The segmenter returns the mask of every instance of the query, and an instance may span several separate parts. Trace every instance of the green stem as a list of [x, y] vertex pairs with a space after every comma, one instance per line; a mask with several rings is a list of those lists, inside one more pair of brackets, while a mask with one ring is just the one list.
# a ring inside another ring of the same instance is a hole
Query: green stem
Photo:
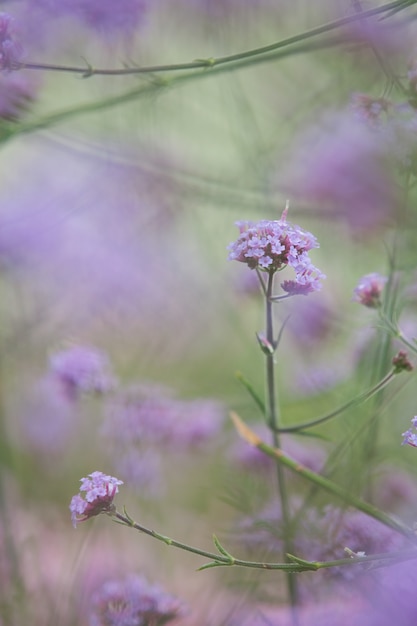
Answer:
[[154, 74], [161, 72], [181, 71], [203, 68], [212, 68], [216, 66], [223, 65], [270, 53], [290, 45], [305, 41], [331, 31], [367, 18], [397, 9], [401, 10], [415, 4], [416, 0], [398, 0], [379, 7], [341, 18], [265, 46], [260, 47], [221, 57], [216, 57], [205, 59], [198, 59], [191, 62], [127, 68], [111, 70], [107, 69], [97, 69], [87, 63], [87, 67], [65, 66], [51, 64], [29, 63], [18, 63], [13, 69], [43, 70], [76, 73], [89, 77], [95, 75], [103, 75], [120, 76], [149, 73]]
[[[128, 91], [120, 95], [103, 100], [96, 101], [53, 113], [40, 119], [16, 125], [11, 123], [1, 129], [2, 134], [1, 141], [5, 141], [21, 134], [34, 132], [40, 129], [47, 128], [77, 116], [106, 109], [154, 94], [163, 88], [178, 86], [192, 80], [204, 79], [218, 74], [237, 70], [248, 67], [254, 64], [274, 61], [301, 52], [308, 52], [331, 45], [337, 45], [337, 40], [324, 41], [319, 46], [318, 42], [305, 42], [310, 38], [355, 21], [368, 17], [397, 9], [401, 10], [416, 3], [417, 0], [400, 0], [363, 12], [360, 16], [354, 15], [335, 21], [312, 30], [286, 39], [264, 47], [229, 56], [195, 61], [191, 63], [170, 65], [152, 66], [145, 68], [135, 68], [135, 74], [148, 74], [151, 78], [151, 82]], [[181, 69], [194, 70], [175, 76], [170, 79], [163, 77], [159, 79], [156, 75], [158, 72], [176, 70]], [[70, 69], [86, 76], [100, 73], [87, 64], [87, 67], [74, 68]], [[132, 68], [121, 70], [103, 70], [103, 72], [120, 72], [132, 74]], [[33, 64], [32, 69], [41, 69], [41, 64]], [[30, 69], [30, 64], [20, 66]], [[294, 44], [304, 41], [303, 46]], [[59, 71], [66, 71], [64, 67], [60, 67]], [[49, 69], [59, 67], [51, 65]], [[284, 49], [289, 46], [289, 50]]]
[[[192, 546], [168, 537], [141, 525], [132, 519], [126, 512], [123, 514], [115, 510], [109, 513], [120, 524], [132, 528], [168, 545], [212, 560], [209, 566], [235, 566], [255, 569], [272, 570], [281, 570], [292, 574], [334, 567], [349, 566], [375, 562], [380, 565], [417, 558], [417, 552], [409, 549], [405, 550], [353, 558], [352, 557], [329, 561], [309, 561], [287, 554], [288, 562], [282, 563], [249, 561], [235, 558], [224, 550], [215, 537], [215, 544], [219, 546], [221, 553], [215, 553]], [[206, 565], [199, 569], [207, 569]]]
[[356, 406], [366, 401], [372, 397], [387, 386], [391, 380], [395, 377], [396, 373], [395, 368], [373, 387], [330, 413], [318, 418], [292, 426], [278, 428], [279, 433], [287, 433], [296, 432], [316, 426], [332, 419], [338, 416], [347, 410]]
[[397, 325], [392, 321], [388, 317], [381, 308], [378, 308], [379, 314], [383, 328], [387, 328], [394, 338], [398, 339], [403, 345], [410, 349], [413, 353], [417, 353], [417, 344], [411, 342], [406, 339]]
[[134, 521], [127, 513], [123, 514], [116, 511], [110, 514], [124, 525], [131, 527], [168, 545], [207, 558], [220, 565], [229, 566], [239, 566], [258, 569], [281, 570], [294, 573], [304, 571], [311, 568], [302, 567], [301, 565], [292, 563], [269, 563], [243, 560], [234, 558], [230, 555], [226, 556], [198, 548], [184, 543], [160, 534], [153, 530], [149, 529]]
[[[276, 398], [275, 379], [275, 351], [272, 353], [265, 353], [266, 363], [266, 393], [267, 423], [272, 432], [272, 437], [274, 448], [280, 448], [279, 423], [278, 410]], [[278, 488], [282, 512], [283, 532], [284, 549], [286, 554], [291, 553], [293, 549], [291, 533], [289, 501], [284, 470], [280, 464], [277, 464], [277, 472]], [[266, 331], [266, 340], [272, 346], [276, 346], [276, 340], [274, 335], [273, 312], [273, 304], [271, 300], [273, 289], [275, 270], [268, 272], [268, 278], [265, 297]], [[297, 623], [297, 618], [295, 614], [295, 607], [297, 603], [297, 590], [296, 581], [290, 573], [287, 577], [287, 586], [293, 612], [293, 619], [295, 626]]]

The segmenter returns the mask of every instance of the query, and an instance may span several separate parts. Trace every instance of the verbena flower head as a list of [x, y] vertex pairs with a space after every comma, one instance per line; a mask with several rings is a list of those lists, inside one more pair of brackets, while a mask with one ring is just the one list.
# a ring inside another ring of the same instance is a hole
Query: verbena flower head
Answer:
[[[108, 513], [114, 511], [113, 501], [115, 494], [118, 493], [118, 486], [124, 482], [111, 476], [105, 474], [99, 471], [95, 471], [87, 477], [80, 479], [81, 485], [79, 494], [73, 496], [70, 505], [71, 517], [74, 529], [78, 523], [84, 521], [103, 512]], [[80, 493], [85, 491], [84, 498]]]
[[357, 286], [354, 290], [353, 300], [369, 308], [376, 308], [380, 306], [381, 302], [381, 295], [388, 278], [377, 273], [373, 273], [365, 275], [361, 278]]
[[279, 220], [262, 220], [258, 222], [242, 221], [236, 223], [240, 231], [240, 235], [237, 240], [228, 246], [229, 254], [229, 260], [235, 260], [247, 264], [250, 269], [257, 269], [269, 272], [275, 272], [289, 266], [295, 270], [296, 280], [284, 281], [281, 286], [288, 293], [292, 295], [307, 294], [320, 289], [320, 279], [326, 277], [312, 264], [308, 254], [309, 250], [320, 247], [317, 240], [310, 232], [304, 230], [298, 226], [290, 224], [286, 220], [287, 208]]
[[12, 27], [13, 27], [13, 18], [9, 15], [5, 13], [0, 13], [0, 70], [11, 70], [18, 64], [23, 52], [22, 48], [18, 41], [15, 38]]
[[86, 346], [74, 346], [70, 348], [54, 354], [50, 359], [50, 365], [51, 373], [61, 381], [68, 394], [72, 397], [78, 393], [86, 393], [91, 392], [104, 393], [110, 390], [114, 384], [114, 379], [112, 376], [109, 361], [106, 355], [97, 349]]
[[105, 583], [92, 597], [92, 604], [89, 622], [90, 626], [160, 626], [186, 614], [187, 610], [184, 604], [177, 598], [167, 593], [157, 585], [150, 584], [142, 575], [132, 575], [123, 580], [116, 580]]

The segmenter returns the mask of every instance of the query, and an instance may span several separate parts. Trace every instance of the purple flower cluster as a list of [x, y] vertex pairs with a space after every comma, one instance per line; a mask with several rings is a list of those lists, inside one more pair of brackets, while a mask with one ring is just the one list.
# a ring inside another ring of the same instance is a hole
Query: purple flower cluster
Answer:
[[285, 280], [280, 286], [290, 295], [306, 295], [321, 288], [320, 282], [325, 276], [312, 264], [308, 254], [309, 250], [319, 247], [317, 240], [311, 233], [287, 222], [285, 210], [280, 220], [262, 220], [256, 223], [248, 221], [241, 221], [236, 223], [240, 231], [239, 239], [228, 246], [229, 254], [229, 260], [235, 260], [246, 264], [252, 269], [258, 269], [272, 273], [289, 266], [293, 268], [296, 274], [296, 280]]
[[[414, 416], [411, 421], [412, 425], [413, 429], [411, 427], [410, 429], [409, 429], [403, 433], [402, 432], [403, 440], [402, 445], [406, 445], [407, 444], [413, 447], [417, 447], [417, 420], [417, 416]], [[414, 429], [416, 432], [413, 432], [413, 430]]]
[[369, 308], [378, 308], [381, 303], [381, 296], [384, 286], [388, 278], [377, 273], [372, 273], [362, 277], [354, 291], [353, 301], [357, 302]]
[[[71, 517], [74, 529], [78, 523], [84, 521], [103, 512], [111, 512], [113, 508], [113, 500], [116, 493], [118, 493], [118, 486], [124, 482], [112, 476], [106, 475], [99, 471], [95, 471], [87, 477], [80, 479], [81, 485], [79, 494], [73, 496], [70, 505]], [[81, 492], [85, 492], [85, 496], [81, 496]]]
[[161, 626], [179, 617], [186, 615], [187, 611], [186, 607], [180, 600], [164, 591], [157, 585], [150, 584], [143, 575], [132, 575], [123, 580], [115, 580], [107, 582], [93, 594], [91, 601], [91, 609], [89, 622], [90, 626]]
[[74, 398], [77, 394], [93, 392], [100, 393], [108, 392], [114, 385], [114, 379], [112, 375], [108, 358], [105, 354], [94, 348], [83, 346], [75, 346], [54, 354], [50, 359], [50, 368], [51, 374], [61, 382], [69, 397]]
[[13, 22], [13, 18], [9, 15], [5, 13], [0, 13], [0, 70], [11, 70], [15, 68], [16, 64], [18, 64], [23, 52], [21, 45], [15, 38], [12, 28]]

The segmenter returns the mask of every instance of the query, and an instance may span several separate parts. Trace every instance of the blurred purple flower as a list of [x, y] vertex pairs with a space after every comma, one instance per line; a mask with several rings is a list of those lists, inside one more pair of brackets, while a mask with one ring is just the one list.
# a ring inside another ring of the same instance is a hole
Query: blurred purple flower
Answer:
[[24, 442], [32, 452], [41, 453], [43, 460], [61, 454], [67, 445], [69, 439], [73, 433], [77, 422], [73, 404], [67, 394], [52, 376], [47, 376], [38, 382], [24, 397], [23, 406], [20, 410], [20, 426], [19, 443]]
[[359, 280], [358, 284], [354, 290], [354, 295], [352, 300], [361, 304], [369, 308], [378, 308], [381, 303], [381, 295], [388, 278], [377, 273], [372, 273], [364, 276]]
[[161, 458], [157, 451], [150, 449], [138, 449], [132, 446], [120, 451], [114, 455], [113, 463], [116, 471], [130, 487], [133, 490], [142, 497], [147, 498], [157, 498], [164, 494], [164, 483], [162, 477]]
[[303, 365], [303, 367], [298, 367], [297, 371], [294, 373], [293, 380], [289, 381], [289, 387], [297, 397], [314, 395], [322, 393], [334, 387], [345, 379], [349, 373], [348, 369], [345, 362], [341, 362], [341, 358], [336, 358], [333, 362], [329, 362], [329, 359], [322, 363], [316, 362], [310, 365]]
[[0, 118], [11, 121], [18, 120], [30, 106], [36, 97], [36, 93], [37, 85], [34, 81], [29, 79], [23, 72], [0, 73]]
[[[80, 479], [81, 485], [79, 494], [73, 496], [70, 505], [71, 517], [74, 529], [79, 522], [85, 521], [103, 512], [110, 513], [114, 508], [113, 501], [114, 497], [118, 492], [118, 486], [124, 482], [112, 476], [106, 475], [99, 471], [95, 471], [85, 478]], [[80, 493], [85, 492], [84, 498]]]
[[[363, 553], [369, 555], [398, 550], [404, 546], [404, 538], [394, 531], [376, 520], [359, 511], [351, 509], [343, 510], [328, 504], [323, 510], [310, 509], [301, 522], [298, 532], [296, 543], [299, 551], [303, 558], [314, 560], [332, 560], [346, 558], [345, 547], [355, 553]], [[340, 566], [329, 569], [327, 575], [345, 580], [353, 580], [364, 571], [359, 567], [344, 567]]]
[[336, 330], [336, 314], [331, 305], [326, 303], [321, 295], [318, 297], [313, 297], [306, 301], [292, 301], [289, 307], [289, 315], [285, 328], [291, 335], [291, 337], [300, 347], [304, 354], [306, 347], [314, 347], [322, 343], [327, 339], [332, 337]]
[[86, 346], [74, 346], [56, 353], [50, 357], [50, 369], [51, 375], [55, 376], [62, 384], [67, 393], [69, 398], [75, 398], [81, 393], [106, 393], [114, 387], [115, 381], [112, 375], [111, 370], [110, 363], [107, 356], [97, 349]]
[[15, 39], [15, 35], [13, 31], [13, 27], [14, 19], [8, 14], [4, 13], [0, 13], [0, 71], [5, 70], [12, 70], [19, 64], [23, 51], [21, 44]]
[[[38, 0], [36, 5], [29, 0], [26, 1], [28, 15], [35, 17], [35, 23], [49, 20], [49, 18], [73, 17], [81, 22], [98, 34], [108, 36], [126, 36], [133, 35], [138, 26], [142, 24], [148, 9], [149, 0], [118, 0], [117, 6], [110, 0]], [[44, 19], [40, 16], [39, 11], [44, 14]], [[38, 13], [34, 13], [35, 8]]]
[[357, 115], [358, 119], [371, 127], [379, 128], [386, 122], [387, 116], [393, 109], [393, 104], [388, 100], [384, 98], [376, 98], [364, 93], [357, 92], [351, 95], [351, 105], [353, 112]]
[[328, 114], [322, 127], [316, 127], [301, 136], [292, 156], [281, 169], [282, 173], [279, 178], [280, 186], [296, 197], [312, 205], [316, 213], [320, 211], [328, 216], [343, 219], [355, 233], [368, 233], [389, 223], [394, 214], [399, 194], [392, 166], [392, 156], [387, 147], [386, 133], [377, 132], [362, 120], [351, 109], [335, 114]]
[[368, 597], [371, 608], [364, 619], [363, 626], [391, 626], [395, 624], [403, 626], [415, 626], [417, 619], [416, 589], [417, 583], [417, 560], [412, 560], [408, 562], [396, 564], [382, 569], [379, 573], [378, 582], [373, 588]]
[[161, 626], [179, 617], [186, 615], [188, 611], [184, 603], [175, 597], [165, 592], [157, 585], [151, 585], [144, 576], [132, 575], [120, 580], [108, 581], [94, 593], [91, 599], [91, 608], [89, 622], [90, 626]]
[[114, 400], [110, 408], [108, 417], [103, 427], [103, 434], [116, 442], [131, 444], [145, 443], [162, 445], [173, 450], [181, 449], [185, 447], [198, 447], [206, 443], [219, 434], [225, 418], [225, 411], [221, 404], [214, 400], [209, 399], [195, 400], [181, 400], [175, 397], [172, 391], [156, 385], [143, 385], [134, 389]]
[[375, 484], [375, 500], [379, 508], [406, 515], [408, 510], [414, 515], [415, 505], [417, 501], [417, 485], [415, 479], [409, 474], [393, 466], [385, 466], [378, 474]]

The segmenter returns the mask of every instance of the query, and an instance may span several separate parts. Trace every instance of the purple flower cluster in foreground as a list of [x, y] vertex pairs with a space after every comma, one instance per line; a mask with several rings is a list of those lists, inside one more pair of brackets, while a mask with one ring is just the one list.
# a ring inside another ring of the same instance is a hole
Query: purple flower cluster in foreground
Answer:
[[381, 296], [384, 286], [388, 278], [377, 273], [372, 273], [362, 277], [354, 291], [353, 301], [355, 301], [369, 308], [377, 308], [381, 303]]
[[13, 18], [9, 15], [5, 13], [0, 13], [0, 70], [11, 70], [20, 59], [23, 51], [21, 45], [15, 40], [12, 28], [13, 22]]
[[[413, 429], [409, 429], [402, 434], [403, 438], [402, 446], [407, 444], [413, 447], [417, 447], [417, 416], [414, 416], [411, 421], [412, 425]], [[413, 430], [414, 429], [415, 433]]]
[[257, 269], [269, 272], [274, 272], [289, 266], [293, 268], [296, 274], [296, 280], [285, 280], [280, 286], [290, 295], [306, 295], [321, 288], [320, 280], [326, 277], [312, 264], [308, 254], [309, 250], [319, 247], [317, 240], [311, 233], [291, 224], [286, 221], [286, 210], [280, 220], [262, 220], [258, 222], [242, 221], [236, 223], [240, 231], [239, 239], [228, 246], [230, 260], [235, 260], [246, 264], [252, 269]]
[[96, 392], [97, 393], [104, 393], [110, 390], [114, 385], [114, 379], [112, 375], [109, 361], [106, 355], [97, 349], [85, 346], [74, 346], [70, 348], [59, 352], [51, 356], [50, 361], [50, 366], [51, 374], [61, 382], [69, 397], [73, 397], [80, 393]]
[[89, 626], [161, 626], [178, 617], [184, 616], [187, 612], [186, 607], [180, 600], [164, 591], [157, 585], [150, 584], [143, 575], [132, 575], [123, 580], [115, 580], [107, 582], [92, 595]]
[[[70, 504], [71, 517], [74, 528], [80, 522], [84, 521], [103, 512], [110, 512], [113, 507], [113, 500], [116, 493], [118, 493], [118, 486], [124, 482], [112, 476], [106, 475], [99, 471], [95, 471], [87, 477], [81, 479], [80, 493], [73, 497]], [[80, 494], [85, 491], [84, 497]]]

